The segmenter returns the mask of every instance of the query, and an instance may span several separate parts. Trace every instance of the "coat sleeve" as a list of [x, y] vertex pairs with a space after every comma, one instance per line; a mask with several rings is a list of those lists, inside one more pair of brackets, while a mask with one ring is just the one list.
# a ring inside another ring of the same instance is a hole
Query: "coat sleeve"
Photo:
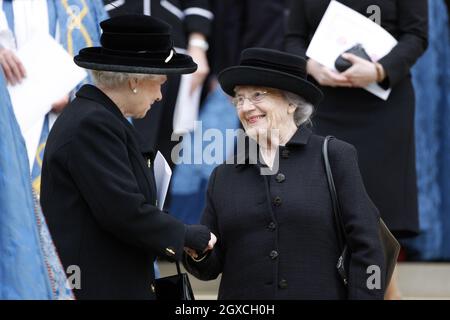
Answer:
[[205, 258], [198, 262], [194, 261], [191, 257], [185, 254], [184, 256], [183, 263], [186, 269], [187, 270], [198, 279], [206, 281], [216, 279], [223, 269], [223, 259], [224, 253], [223, 242], [219, 231], [216, 211], [214, 205], [214, 184], [215, 186], [217, 168], [215, 168], [210, 177], [207, 190], [206, 201], [206, 206], [203, 213], [201, 221], [202, 224], [207, 226], [217, 238], [217, 242], [213, 250], [206, 255]]
[[392, 49], [390, 53], [378, 61], [384, 68], [387, 75], [387, 81], [383, 82], [385, 88], [393, 87], [408, 75], [411, 68], [417, 60], [424, 52], [428, 45], [428, 4], [427, 0], [419, 0], [415, 1], [405, 0], [397, 0], [397, 26], [399, 34], [397, 38], [398, 44]]
[[306, 52], [309, 40], [309, 35], [310, 31], [308, 26], [304, 8], [304, 0], [297, 0], [295, 1], [290, 1], [288, 22], [286, 35], [285, 36], [285, 48], [287, 52], [298, 55], [302, 56], [306, 56]]
[[[358, 165], [357, 153], [354, 147], [342, 141], [334, 140], [329, 143], [330, 153], [330, 164], [332, 169], [339, 200], [342, 210], [343, 220], [348, 246], [351, 252], [351, 257], [348, 269], [348, 299], [383, 299], [385, 290], [384, 282], [385, 260], [381, 240], [379, 237], [379, 213], [366, 192]], [[369, 266], [378, 266], [380, 270], [379, 289], [369, 289], [367, 282], [372, 273], [368, 269]]]
[[147, 202], [144, 196], [140, 191], [136, 178], [133, 172], [126, 144], [126, 132], [117, 125], [117, 119], [108, 116], [103, 112], [95, 111], [82, 121], [69, 146], [68, 167], [74, 181], [99, 225], [121, 240], [135, 246], [142, 248], [150, 253], [171, 258], [181, 259], [184, 245], [185, 231], [185, 226], [173, 217], [161, 211], [156, 207]]
[[212, 27], [212, 21], [214, 16], [210, 8], [209, 0], [182, 0], [181, 3], [185, 18], [184, 17], [184, 22], [186, 34], [197, 32], [202, 34], [206, 37], [210, 36]]

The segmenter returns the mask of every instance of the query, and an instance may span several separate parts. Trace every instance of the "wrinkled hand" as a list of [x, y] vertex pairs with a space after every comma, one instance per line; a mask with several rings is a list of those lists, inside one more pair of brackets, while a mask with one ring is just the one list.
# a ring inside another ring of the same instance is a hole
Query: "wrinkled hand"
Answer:
[[52, 104], [52, 111], [56, 113], [58, 113], [62, 112], [62, 111], [69, 102], [69, 96], [68, 94], [64, 96], [64, 97]]
[[[213, 249], [217, 241], [217, 237], [212, 233], [210, 233], [210, 239], [206, 248], [203, 252], [204, 253], [206, 253], [208, 251]], [[195, 259], [197, 259], [199, 255], [198, 254], [195, 250], [187, 247], [184, 248], [184, 249], [186, 253], [190, 256]]]
[[344, 72], [343, 71], [342, 76], [346, 77], [351, 83], [353, 87], [364, 88], [368, 86], [368, 85], [377, 81], [377, 70], [375, 64], [371, 62], [361, 58], [353, 54], [347, 53], [342, 55], [344, 59], [349, 60], [352, 64], [352, 66]]
[[348, 78], [342, 74], [341, 74], [322, 65], [313, 59], [309, 59], [307, 63], [307, 73], [313, 76], [318, 83], [323, 86], [340, 87], [351, 87], [352, 85]]
[[193, 46], [189, 46], [188, 50], [188, 54], [192, 57], [195, 63], [197, 63], [198, 67], [197, 71], [192, 74], [192, 81], [190, 93], [194, 93], [196, 89], [202, 86], [205, 80], [208, 75], [210, 70], [207, 58], [206, 53], [203, 49]]
[[19, 59], [13, 51], [5, 48], [0, 48], [0, 64], [4, 72], [7, 82], [13, 86], [19, 83], [21, 83], [22, 79], [26, 77], [26, 73], [25, 69], [23, 65]]

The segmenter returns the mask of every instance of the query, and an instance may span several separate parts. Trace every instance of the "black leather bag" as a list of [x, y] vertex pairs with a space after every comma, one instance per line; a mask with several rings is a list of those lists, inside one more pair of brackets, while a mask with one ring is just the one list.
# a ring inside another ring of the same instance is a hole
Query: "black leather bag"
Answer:
[[[370, 57], [365, 50], [361, 44], [356, 44], [356, 45], [349, 49], [344, 52], [346, 53], [350, 53], [369, 61], [372, 61]], [[352, 63], [348, 60], [344, 58], [343, 58], [341, 54], [336, 60], [335, 63], [335, 67], [339, 72], [343, 72], [345, 71], [352, 66]]]
[[157, 300], [170, 301], [191, 300], [195, 300], [192, 288], [187, 273], [181, 273], [180, 268], [179, 262], [176, 262], [177, 271], [176, 275], [160, 278], [155, 280], [155, 292]]
[[[333, 209], [335, 222], [341, 254], [336, 265], [338, 272], [344, 283], [346, 286], [348, 283], [348, 267], [351, 255], [350, 249], [348, 248], [346, 235], [342, 218], [341, 209], [334, 182], [328, 155], [328, 142], [335, 137], [327, 136], [323, 144], [323, 157], [327, 178]], [[379, 226], [379, 236], [383, 246], [386, 266], [385, 273], [385, 282], [387, 287], [394, 271], [400, 249], [400, 245], [396, 239], [389, 230], [381, 218], [380, 217]]]

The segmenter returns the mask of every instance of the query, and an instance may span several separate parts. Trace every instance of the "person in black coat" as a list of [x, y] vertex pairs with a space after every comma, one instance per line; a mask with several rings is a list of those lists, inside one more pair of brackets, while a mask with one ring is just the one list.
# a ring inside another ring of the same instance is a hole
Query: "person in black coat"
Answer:
[[196, 70], [196, 65], [189, 56], [175, 53], [173, 49], [168, 25], [160, 20], [141, 15], [131, 15], [108, 19], [100, 24], [103, 30], [101, 38], [102, 47], [85, 48], [74, 58], [77, 65], [91, 70], [97, 86], [85, 85], [77, 93], [75, 98], [56, 121], [47, 141], [42, 168], [41, 203], [51, 234], [65, 270], [76, 265], [80, 271], [81, 286], [73, 288], [77, 299], [154, 299], [154, 261], [157, 255], [179, 261], [185, 246], [200, 252], [213, 245], [209, 229], [204, 226], [186, 226], [168, 214], [158, 209], [156, 185], [152, 165], [155, 156], [148, 154], [144, 155], [134, 129], [125, 117], [142, 118], [154, 102], [161, 100], [161, 86], [167, 79], [166, 74], [190, 73]]
[[343, 211], [343, 220], [351, 253], [348, 288], [345, 286], [336, 269], [336, 263], [340, 254], [331, 201], [322, 156], [323, 137], [313, 134], [306, 125], [313, 110], [313, 105], [317, 105], [322, 97], [320, 90], [306, 80], [306, 61], [300, 57], [274, 50], [258, 48], [243, 50], [240, 65], [226, 69], [219, 76], [219, 82], [226, 93], [233, 96], [238, 115], [250, 142], [257, 141], [259, 152], [253, 153], [249, 147], [230, 161], [215, 168], [210, 178], [207, 193], [207, 203], [201, 220], [217, 237], [218, 241], [213, 250], [199, 256], [188, 249], [183, 261], [187, 270], [199, 279], [210, 280], [222, 275], [218, 299], [383, 299], [385, 287], [383, 278], [378, 288], [370, 289], [367, 285], [369, 266], [375, 265], [384, 270], [385, 264], [382, 246], [378, 233], [379, 213], [366, 193], [358, 167], [357, 153], [354, 147], [340, 140], [333, 140], [329, 146], [330, 159], [337, 189]]
[[[372, 15], [371, 6], [375, 5], [379, 7], [381, 26], [397, 39], [398, 43], [389, 54], [374, 63], [350, 55], [353, 67], [341, 74], [326, 68], [312, 59], [308, 59], [307, 68], [308, 73], [324, 92], [324, 100], [313, 119], [313, 130], [318, 134], [335, 136], [354, 145], [359, 152], [359, 163], [366, 188], [390, 230], [398, 239], [416, 236], [419, 231], [415, 153], [414, 119], [415, 99], [410, 73], [410, 69], [427, 48], [428, 30], [428, 11], [427, 0], [410, 1], [406, 0], [346, 0], [340, 2], [368, 17]], [[308, 46], [331, 0], [299, 0], [291, 2], [286, 39], [286, 48], [288, 52], [305, 56]], [[382, 87], [393, 89], [386, 102], [361, 88], [373, 82], [378, 82]], [[398, 292], [391, 296], [399, 296]]]
[[[410, 68], [423, 53], [427, 46], [427, 0], [412, 1], [404, 0], [387, 1], [349, 0], [341, 2], [364, 15], [369, 16], [368, 8], [375, 3], [380, 7], [381, 25], [399, 41], [390, 53], [376, 63], [372, 63], [353, 57], [354, 67], [343, 74], [339, 74], [320, 65], [312, 59], [308, 60], [307, 71], [321, 87], [325, 97], [313, 120], [315, 132], [325, 135], [331, 134], [355, 145], [360, 155], [360, 165], [365, 184], [370, 195], [379, 209], [384, 220], [397, 237], [406, 237], [418, 234], [417, 194], [415, 164], [414, 116], [415, 99], [410, 76]], [[311, 39], [330, 1], [326, 0], [300, 0], [291, 2], [289, 28], [286, 38], [286, 51], [304, 56]], [[369, 83], [377, 81], [393, 90], [386, 102], [362, 89]], [[377, 66], [381, 72], [377, 75]]]

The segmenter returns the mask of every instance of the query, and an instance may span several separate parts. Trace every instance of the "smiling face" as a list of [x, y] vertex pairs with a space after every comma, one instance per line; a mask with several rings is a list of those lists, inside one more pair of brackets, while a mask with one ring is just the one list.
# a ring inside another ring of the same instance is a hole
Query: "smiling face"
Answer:
[[151, 78], [135, 79], [130, 79], [130, 87], [131, 91], [136, 90], [136, 94], [132, 94], [132, 102], [129, 104], [133, 106], [128, 111], [128, 115], [136, 119], [143, 118], [150, 109], [152, 104], [162, 99], [161, 86], [165, 83], [167, 79], [167, 75], [156, 75]]
[[235, 89], [235, 96], [233, 100], [240, 120], [248, 136], [257, 140], [257, 137], [262, 134], [270, 135], [272, 131], [277, 130], [283, 132], [285, 128], [295, 126], [294, 117], [295, 107], [289, 104], [281, 92], [278, 90], [271, 88], [248, 86], [237, 86]]

